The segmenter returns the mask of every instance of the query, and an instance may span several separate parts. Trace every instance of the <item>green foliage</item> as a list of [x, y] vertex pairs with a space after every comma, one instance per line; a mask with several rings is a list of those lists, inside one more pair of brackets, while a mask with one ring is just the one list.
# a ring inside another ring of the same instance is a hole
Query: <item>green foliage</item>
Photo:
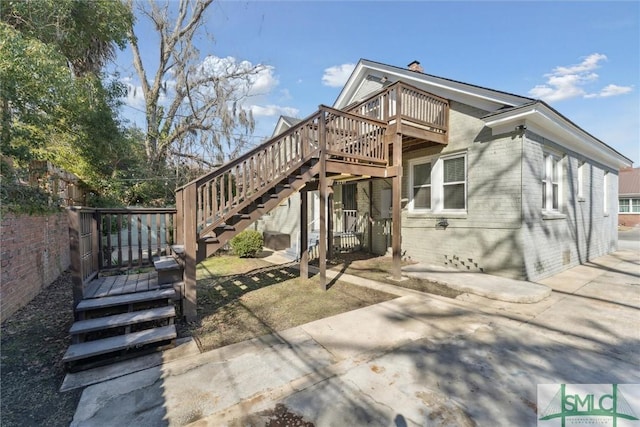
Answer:
[[[140, 168], [145, 169], [144, 150], [135, 147], [141, 143], [139, 136], [124, 130], [117, 116], [117, 108], [124, 93], [124, 86], [115, 79], [107, 82], [100, 72], [106, 61], [113, 57], [116, 47], [125, 48], [128, 35], [127, 31], [133, 21], [133, 14], [127, 5], [120, 1], [97, 2], [78, 0], [26, 0], [22, 1], [5, 1], [0, 9], [0, 115], [1, 124], [0, 152], [16, 160], [17, 167], [26, 168], [31, 160], [48, 160], [57, 166], [73, 173], [96, 192], [90, 199], [97, 205], [118, 206], [131, 200], [126, 196], [129, 179]], [[20, 186], [15, 189], [22, 195], [24, 188]]]
[[261, 251], [263, 246], [263, 237], [261, 233], [255, 230], [244, 230], [231, 239], [230, 244], [234, 253], [240, 257], [255, 257], [257, 253]]
[[122, 1], [50, 0], [22, 0], [18, 1], [3, 1], [0, 13], [2, 20], [30, 39], [36, 39], [60, 52], [69, 62], [77, 76], [99, 73], [108, 60], [114, 57], [116, 46], [122, 49], [126, 46], [128, 35], [127, 31], [134, 19], [130, 8]]
[[5, 212], [24, 213], [31, 215], [35, 214], [48, 213], [59, 211], [58, 199], [38, 187], [34, 187], [21, 183], [12, 168], [4, 161], [0, 161], [0, 212], [5, 213]]

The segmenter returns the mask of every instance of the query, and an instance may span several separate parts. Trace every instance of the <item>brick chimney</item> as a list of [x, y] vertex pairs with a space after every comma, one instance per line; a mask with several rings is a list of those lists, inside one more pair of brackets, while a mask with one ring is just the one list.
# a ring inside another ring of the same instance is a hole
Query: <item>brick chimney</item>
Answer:
[[409, 70], [421, 73], [424, 73], [424, 70], [419, 61], [415, 60], [414, 61], [407, 65]]

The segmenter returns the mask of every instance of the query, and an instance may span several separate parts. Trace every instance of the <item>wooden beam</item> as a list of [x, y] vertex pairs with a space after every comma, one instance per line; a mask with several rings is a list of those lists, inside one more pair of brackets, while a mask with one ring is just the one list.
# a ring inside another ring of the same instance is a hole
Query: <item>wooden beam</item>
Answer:
[[[82, 301], [84, 292], [81, 262], [80, 233], [81, 235], [80, 212], [72, 207], [68, 209], [70, 252], [70, 262], [72, 282], [73, 298], [73, 304], [74, 310], [78, 303]], [[96, 239], [97, 235], [92, 237]]]
[[325, 114], [323, 110], [321, 114], [319, 134], [319, 163], [320, 167], [319, 176], [319, 194], [320, 222], [319, 229], [320, 233], [319, 240], [319, 267], [320, 289], [327, 290], [326, 269], [327, 226], [327, 175], [326, 143]]
[[392, 254], [393, 258], [392, 277], [395, 280], [401, 280], [401, 193], [402, 171], [402, 134], [396, 134], [395, 140], [393, 146], [393, 165], [398, 168], [398, 174], [392, 178]]
[[299, 245], [300, 278], [305, 279], [309, 278], [308, 269], [309, 258], [308, 231], [308, 191], [304, 190], [300, 192], [300, 232], [299, 234], [300, 238]]
[[184, 243], [185, 251], [184, 280], [183, 315], [188, 322], [197, 320], [197, 306], [196, 283], [197, 246], [196, 205], [196, 185], [193, 183], [183, 189], [183, 195], [184, 199], [183, 208], [184, 215], [183, 219], [184, 223]]
[[409, 137], [419, 139], [424, 141], [428, 141], [433, 142], [444, 145], [448, 144], [448, 133], [440, 133], [417, 127], [411, 125], [407, 123], [403, 123], [402, 129], [402, 133], [405, 137]]
[[331, 188], [328, 195], [328, 201], [327, 224], [327, 257], [330, 261], [333, 257], [334, 247], [333, 231], [334, 223], [333, 219], [334, 211], [334, 196], [333, 189]]
[[389, 172], [390, 168], [379, 166], [363, 165], [330, 160], [326, 162], [326, 169], [327, 173], [341, 173], [358, 176], [363, 176], [385, 178], [389, 178]]
[[373, 221], [373, 180], [370, 179], [368, 182], [369, 184], [369, 216], [367, 224], [368, 234], [368, 253], [372, 253], [373, 224], [372, 219]]

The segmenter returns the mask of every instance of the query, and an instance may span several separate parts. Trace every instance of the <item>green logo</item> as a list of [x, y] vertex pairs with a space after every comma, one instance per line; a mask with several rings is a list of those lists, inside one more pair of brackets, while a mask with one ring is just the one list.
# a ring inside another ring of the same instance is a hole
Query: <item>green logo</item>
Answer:
[[[618, 384], [606, 385], [585, 385], [560, 384], [559, 388], [544, 409], [539, 413], [538, 426], [557, 425], [557, 422], [553, 424], [540, 423], [540, 421], [556, 420], [564, 427], [569, 419], [572, 426], [581, 425], [606, 425], [611, 424], [618, 427], [618, 420], [639, 421], [627, 399], [620, 390]], [[542, 385], [538, 385], [538, 402], [540, 405], [541, 391]]]

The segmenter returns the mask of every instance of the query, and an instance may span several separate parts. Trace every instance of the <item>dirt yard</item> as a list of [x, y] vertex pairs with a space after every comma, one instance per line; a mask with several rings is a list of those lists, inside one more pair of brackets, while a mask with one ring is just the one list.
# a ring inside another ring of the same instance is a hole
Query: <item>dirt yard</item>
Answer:
[[338, 281], [330, 284], [329, 291], [320, 290], [317, 276], [304, 280], [299, 278], [299, 271], [290, 264], [275, 266], [260, 259], [241, 259], [227, 254], [210, 258], [201, 264], [198, 270], [198, 309], [199, 321], [189, 325], [183, 325], [179, 334], [183, 336], [192, 335], [200, 347], [204, 351], [283, 330], [319, 319], [392, 299], [394, 295]]
[[5, 426], [68, 426], [72, 419], [80, 396], [80, 390], [62, 393], [58, 391], [65, 375], [61, 360], [70, 342], [68, 331], [73, 319], [72, 308], [72, 285], [69, 273], [64, 273], [27, 305], [4, 322], [1, 327], [0, 356], [0, 384], [1, 390], [0, 425]]

